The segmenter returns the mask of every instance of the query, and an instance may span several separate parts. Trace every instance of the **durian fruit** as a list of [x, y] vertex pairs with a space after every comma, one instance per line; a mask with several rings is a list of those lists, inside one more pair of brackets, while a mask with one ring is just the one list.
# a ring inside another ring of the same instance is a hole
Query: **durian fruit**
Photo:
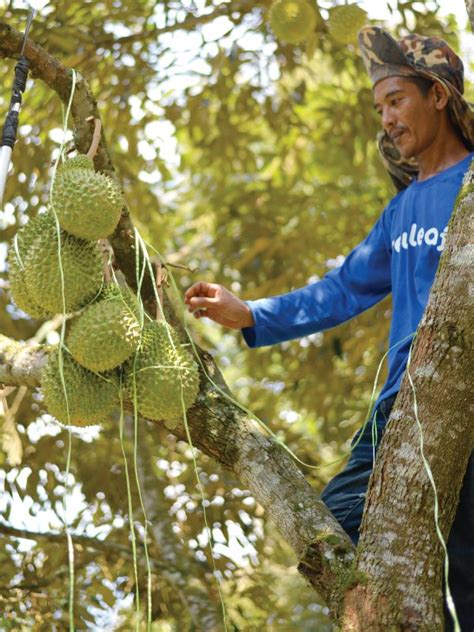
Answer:
[[47, 318], [52, 315], [33, 300], [26, 283], [24, 264], [28, 251], [34, 241], [42, 232], [52, 226], [54, 219], [50, 214], [38, 214], [19, 230], [15, 238], [10, 245], [8, 256], [8, 265], [10, 292], [17, 307], [29, 315], [30, 317], [40, 319]]
[[[55, 349], [50, 355], [41, 375], [41, 388], [47, 410], [53, 416], [62, 424], [82, 426], [97, 424], [103, 421], [119, 403], [117, 378], [113, 375], [99, 376], [87, 370], [76, 363], [66, 350]], [[62, 359], [62, 374], [66, 388], [64, 389], [61, 373], [59, 356], [60, 352]]]
[[59, 167], [59, 173], [71, 170], [78, 169], [83, 169], [94, 170], [94, 164], [92, 159], [85, 154], [77, 154], [77, 155], [69, 159], [62, 163]]
[[[101, 287], [103, 275], [103, 268], [100, 254], [95, 243], [75, 238], [61, 230], [59, 239], [56, 223], [53, 216], [52, 221], [44, 226], [42, 231], [36, 236], [24, 258], [25, 278], [28, 291], [34, 301], [44, 309], [52, 313], [64, 313], [61, 268], [63, 273], [65, 306], [65, 312], [69, 313], [83, 306], [96, 296]], [[53, 215], [50, 210], [48, 214]], [[60, 254], [61, 266], [59, 259]]]
[[18, 308], [34, 319], [45, 319], [52, 315], [35, 303], [31, 297], [27, 287], [23, 270], [17, 265], [16, 260], [11, 260], [9, 256], [9, 279], [10, 291], [15, 304]]
[[135, 356], [127, 363], [125, 371], [125, 386], [129, 397], [134, 401], [136, 395], [138, 412], [146, 418], [156, 420], [174, 420], [183, 416], [183, 400], [185, 411], [195, 402], [199, 389], [199, 378], [198, 367], [191, 354], [182, 345], [175, 330], [164, 321], [149, 323], [143, 330], [141, 345]]
[[330, 33], [333, 39], [342, 44], [349, 44], [357, 41], [357, 35], [359, 30], [366, 24], [367, 18], [367, 13], [355, 3], [348, 5], [342, 5], [334, 7], [329, 11], [329, 18], [327, 24]]
[[61, 227], [69, 233], [77, 237], [93, 241], [109, 236], [115, 229], [120, 218], [121, 210], [124, 205], [124, 200], [118, 184], [115, 180], [108, 176], [94, 171], [93, 161], [82, 154], [67, 161], [58, 169], [51, 193], [51, 201], [57, 214]]
[[138, 318], [138, 305], [135, 297], [127, 287], [122, 288], [114, 283], [110, 283], [105, 289], [100, 299], [89, 306], [73, 321], [66, 340], [66, 345], [76, 361], [89, 370], [97, 372], [110, 370], [120, 365], [136, 351], [140, 342], [140, 324]]
[[308, 38], [313, 32], [316, 26], [317, 20], [317, 15], [315, 10], [308, 0], [276, 0], [271, 9], [270, 14], [270, 25], [277, 39], [281, 40], [290, 44], [297, 44]]

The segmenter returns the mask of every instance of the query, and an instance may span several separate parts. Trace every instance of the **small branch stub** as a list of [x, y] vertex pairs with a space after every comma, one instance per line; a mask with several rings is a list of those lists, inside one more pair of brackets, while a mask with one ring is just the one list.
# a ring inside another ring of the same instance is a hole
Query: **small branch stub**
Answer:
[[104, 279], [107, 284], [110, 283], [112, 276], [112, 268], [113, 250], [110, 244], [107, 239], [100, 239], [99, 242], [99, 246], [101, 250], [102, 254], [103, 267]]
[[157, 292], [156, 321], [159, 322], [163, 319], [164, 312], [163, 303], [164, 305], [163, 284], [167, 284], [168, 273], [165, 267], [160, 263], [156, 263], [156, 280]]
[[94, 121], [94, 128], [91, 145], [86, 155], [93, 160], [96, 155], [101, 138], [101, 130], [102, 124], [100, 119], [91, 116], [86, 119], [89, 123], [89, 121]]

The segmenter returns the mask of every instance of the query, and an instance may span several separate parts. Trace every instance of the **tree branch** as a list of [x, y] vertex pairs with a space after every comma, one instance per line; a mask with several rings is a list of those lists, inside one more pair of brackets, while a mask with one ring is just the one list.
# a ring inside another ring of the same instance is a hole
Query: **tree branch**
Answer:
[[[100, 47], [106, 47], [115, 43], [124, 44], [137, 41], [143, 43], [149, 39], [156, 41], [161, 35], [165, 35], [180, 30], [191, 30], [195, 28], [209, 23], [222, 16], [226, 16], [230, 18], [229, 13], [230, 5], [225, 3], [217, 6], [215, 10], [210, 13], [203, 15], [198, 15], [188, 14], [184, 20], [162, 28], [155, 27], [151, 29], [143, 29], [139, 32], [121, 37], [110, 36], [97, 39], [94, 44], [95, 48]], [[231, 11], [236, 11], [234, 6]], [[237, 21], [232, 19], [234, 23]]]
[[22, 385], [32, 387], [39, 386], [40, 382], [41, 372], [47, 360], [47, 352], [43, 346], [39, 344], [15, 341], [1, 334], [0, 335], [0, 384], [18, 386]]
[[[74, 545], [79, 545], [96, 550], [102, 551], [108, 554], [119, 555], [133, 561], [133, 557], [130, 551], [130, 547], [123, 545], [92, 537], [78, 534], [71, 534], [72, 540]], [[8, 525], [0, 520], [0, 533], [6, 536], [28, 539], [38, 541], [44, 541], [63, 544], [67, 544], [67, 534], [58, 532], [38, 532], [26, 529], [21, 529]], [[153, 559], [152, 564], [155, 569], [162, 571], [169, 571], [168, 566]], [[144, 545], [138, 543], [142, 550]]]

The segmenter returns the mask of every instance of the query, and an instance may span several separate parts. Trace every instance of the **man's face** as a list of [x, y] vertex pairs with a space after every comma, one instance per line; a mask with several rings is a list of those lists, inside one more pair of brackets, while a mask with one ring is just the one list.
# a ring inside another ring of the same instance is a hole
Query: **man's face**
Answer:
[[406, 159], [418, 156], [430, 146], [434, 139], [439, 128], [440, 118], [440, 111], [435, 105], [435, 99], [432, 90], [424, 97], [417, 85], [402, 77], [389, 77], [377, 83], [374, 89], [374, 107], [380, 115], [383, 128], [394, 142], [402, 157]]

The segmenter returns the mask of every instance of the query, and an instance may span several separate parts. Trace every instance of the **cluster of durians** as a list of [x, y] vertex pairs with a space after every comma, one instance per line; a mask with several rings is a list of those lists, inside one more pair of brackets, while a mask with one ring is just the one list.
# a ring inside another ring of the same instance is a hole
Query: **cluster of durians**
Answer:
[[[315, 34], [315, 32], [322, 29], [323, 22], [315, 0], [275, 0], [269, 11], [269, 22], [274, 34], [277, 39], [289, 44], [300, 44]], [[334, 6], [328, 10], [328, 18], [324, 27], [335, 41], [341, 44], [355, 43], [359, 29], [366, 23], [367, 13], [355, 3]]]
[[164, 321], [149, 321], [144, 325], [146, 316], [133, 292], [124, 284], [104, 281], [102, 257], [97, 242], [109, 236], [117, 226], [124, 202], [119, 186], [111, 177], [95, 172], [92, 160], [82, 154], [67, 161], [58, 170], [52, 189], [48, 211], [36, 216], [19, 230], [9, 250], [9, 276], [11, 293], [16, 306], [34, 318], [46, 318], [57, 313], [70, 314], [64, 345], [51, 349], [42, 373], [41, 386], [46, 408], [61, 424], [82, 426], [100, 423], [125, 399], [134, 402], [140, 414], [150, 419], [172, 421], [180, 418], [195, 400], [200, 385], [197, 365], [173, 328]]

